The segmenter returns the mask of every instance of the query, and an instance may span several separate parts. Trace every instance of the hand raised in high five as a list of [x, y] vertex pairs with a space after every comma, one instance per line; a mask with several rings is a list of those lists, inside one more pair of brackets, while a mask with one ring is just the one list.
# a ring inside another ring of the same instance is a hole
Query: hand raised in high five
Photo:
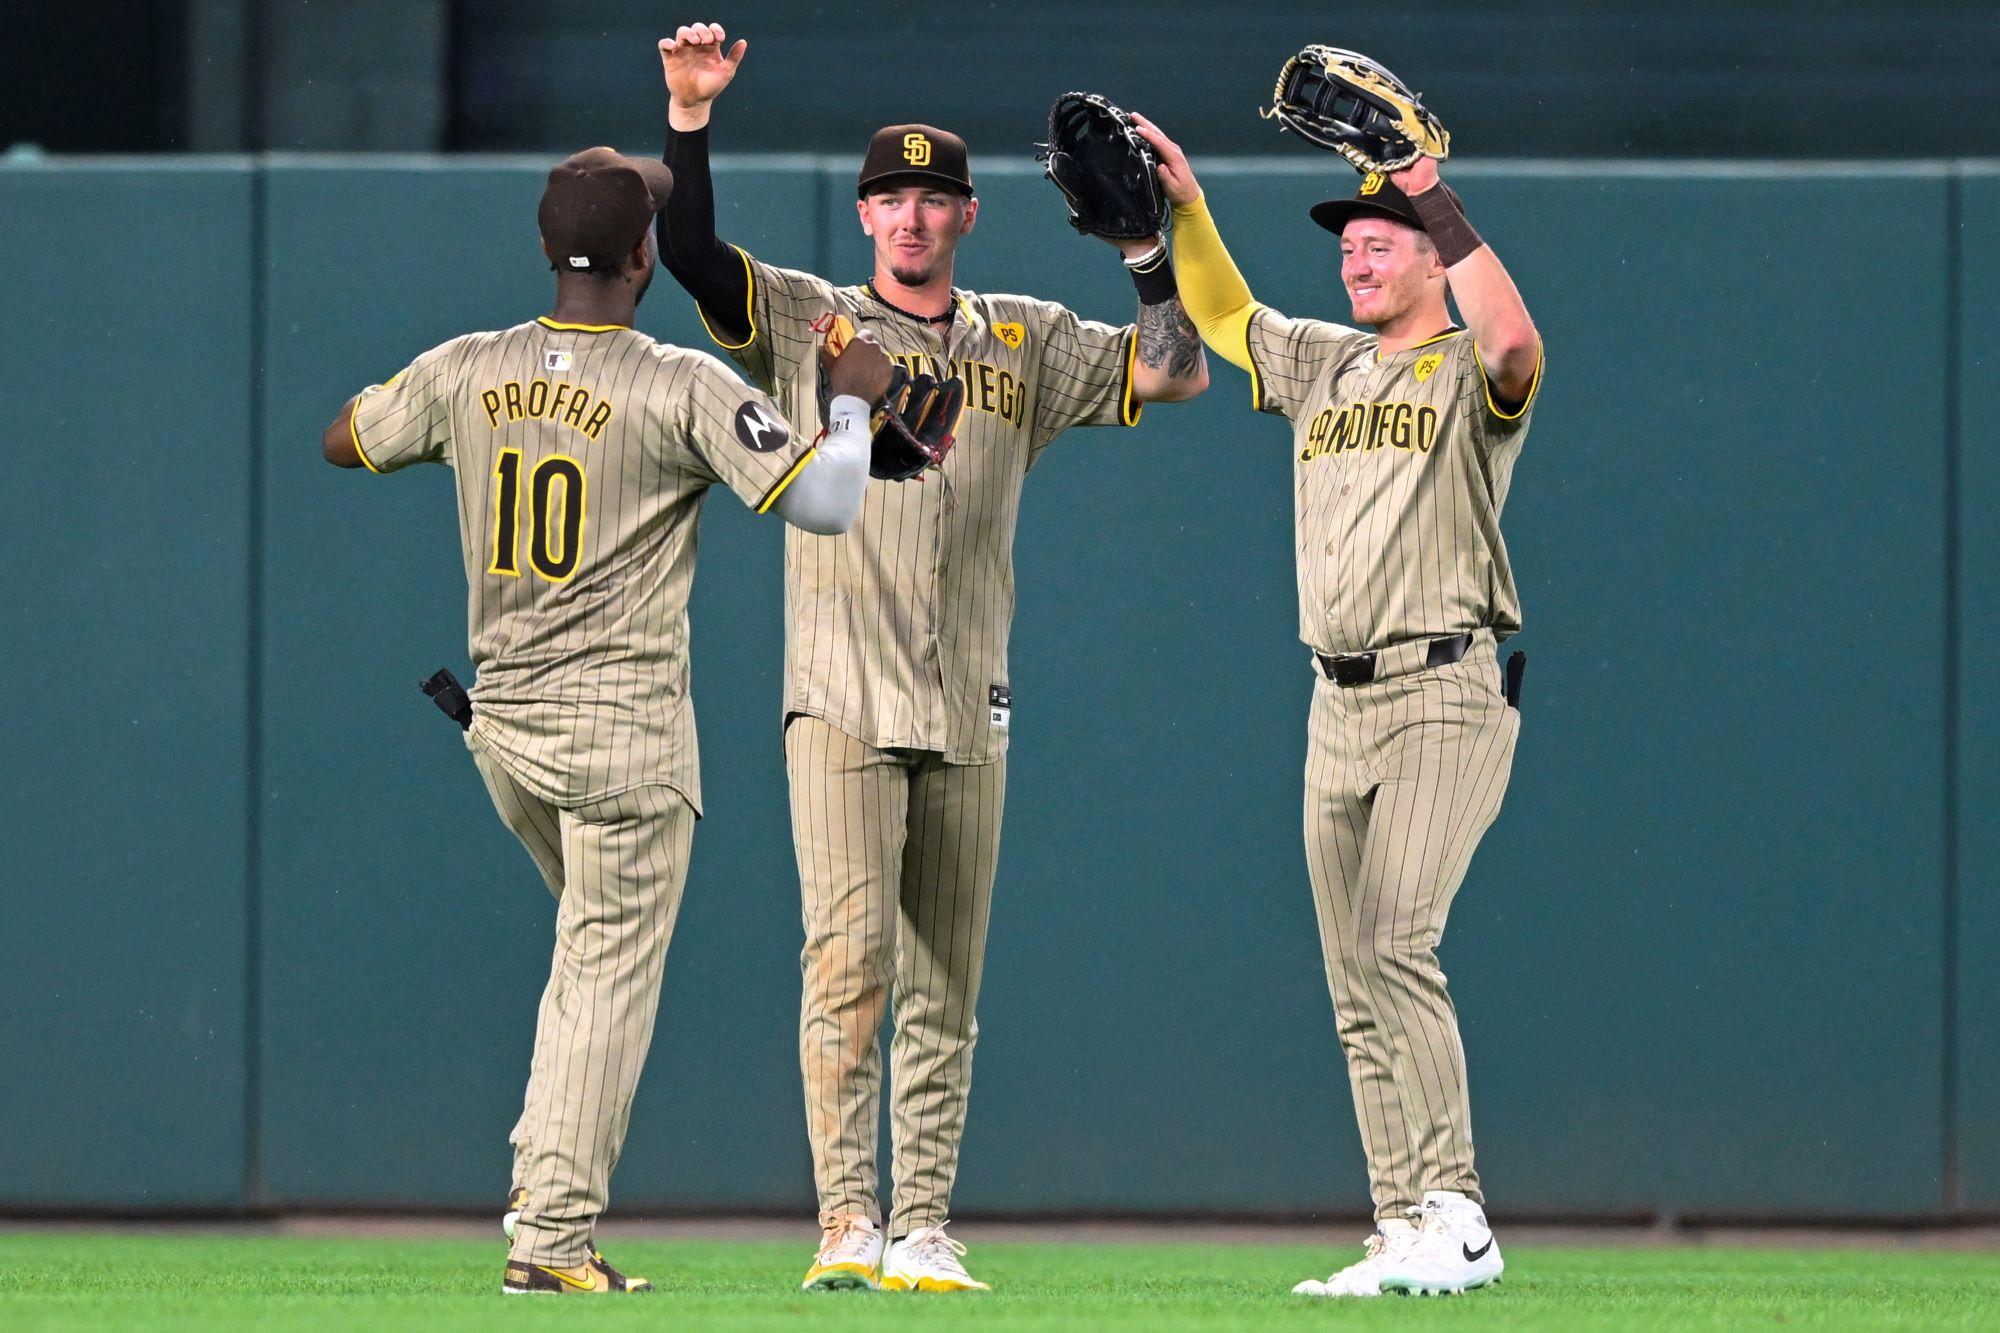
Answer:
[[1159, 159], [1158, 175], [1168, 200], [1175, 204], [1189, 204], [1200, 198], [1201, 192], [1184, 152], [1154, 124], [1137, 112], [1127, 112], [1140, 135], [1151, 144]]
[[698, 23], [679, 27], [674, 36], [658, 42], [664, 76], [670, 96], [670, 123], [679, 130], [699, 129], [708, 119], [709, 105], [731, 82], [747, 50], [747, 41], [739, 39], [732, 47], [726, 45], [726, 31], [718, 24]]

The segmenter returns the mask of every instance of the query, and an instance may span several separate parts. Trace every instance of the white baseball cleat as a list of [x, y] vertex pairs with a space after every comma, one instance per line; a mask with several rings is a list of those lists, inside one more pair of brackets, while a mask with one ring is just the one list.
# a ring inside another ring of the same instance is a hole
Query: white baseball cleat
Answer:
[[1366, 1239], [1364, 1258], [1322, 1280], [1311, 1278], [1292, 1287], [1293, 1294], [1317, 1297], [1375, 1297], [1381, 1294], [1379, 1280], [1388, 1262], [1398, 1257], [1416, 1241], [1417, 1229], [1413, 1223], [1400, 1219], [1387, 1219], [1378, 1223], [1378, 1230]]
[[875, 1223], [861, 1214], [824, 1212], [819, 1216], [823, 1232], [821, 1245], [800, 1287], [808, 1291], [853, 1290], [877, 1290], [883, 1250], [883, 1235]]
[[1462, 1194], [1449, 1191], [1429, 1191], [1424, 1195], [1422, 1216], [1415, 1241], [1385, 1265], [1379, 1280], [1381, 1291], [1428, 1295], [1456, 1294], [1498, 1282], [1505, 1266], [1481, 1206]]
[[987, 1291], [990, 1286], [971, 1277], [960, 1262], [967, 1248], [945, 1234], [944, 1225], [922, 1228], [890, 1244], [883, 1262], [882, 1286], [891, 1291], [936, 1292]]

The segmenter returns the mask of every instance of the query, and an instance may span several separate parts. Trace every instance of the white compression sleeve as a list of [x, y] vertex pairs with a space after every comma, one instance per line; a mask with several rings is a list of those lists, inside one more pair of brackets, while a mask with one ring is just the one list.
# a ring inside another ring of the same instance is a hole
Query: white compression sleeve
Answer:
[[870, 409], [862, 399], [842, 394], [833, 398], [829, 408], [827, 433], [818, 444], [816, 454], [779, 497], [774, 509], [785, 521], [804, 530], [824, 536], [845, 532], [858, 516], [869, 475], [871, 458]]

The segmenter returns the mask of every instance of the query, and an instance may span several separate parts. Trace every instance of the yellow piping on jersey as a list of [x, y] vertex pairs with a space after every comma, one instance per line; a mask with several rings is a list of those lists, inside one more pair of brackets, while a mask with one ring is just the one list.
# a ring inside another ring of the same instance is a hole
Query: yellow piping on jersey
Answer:
[[1244, 362], [1250, 374], [1253, 411], [1263, 412], [1264, 393], [1261, 373], [1256, 366], [1250, 343], [1250, 336], [1255, 314], [1262, 307], [1253, 303], [1248, 309], [1243, 321], [1241, 333], [1244, 352]]
[[558, 322], [546, 316], [537, 317], [537, 322], [550, 329], [562, 331], [574, 331], [596, 333], [615, 331], [626, 329], [631, 326], [618, 324], [602, 325], [590, 325], [575, 323]]
[[1135, 374], [1138, 334], [1135, 326], [1128, 340], [1121, 405], [1121, 420], [1123, 425], [1129, 427], [1138, 425], [1144, 403], [1135, 398]]
[[[1544, 349], [1538, 342], [1536, 365], [1526, 394], [1518, 408], [1511, 413], [1501, 410], [1493, 396], [1491, 380], [1482, 360], [1479, 364], [1486, 404], [1490, 413], [1499, 420], [1515, 421], [1525, 414], [1538, 392], [1543, 367]], [[1477, 361], [1477, 348], [1475, 343], [1475, 358]]]
[[817, 444], [807, 450], [787, 471], [759, 503], [754, 512], [761, 514], [768, 512], [775, 504], [782, 494], [803, 470], [807, 464], [817, 454]]
[[381, 470], [370, 461], [361, 446], [358, 433], [358, 411], [362, 398], [366, 396], [367, 390], [356, 396], [349, 412], [350, 433], [357, 457], [372, 473], [381, 474]]
[[750, 332], [742, 342], [730, 343], [720, 336], [708, 320], [707, 315], [697, 301], [697, 313], [707, 334], [716, 345], [726, 351], [737, 351], [748, 347], [756, 341], [757, 333], [754, 317], [755, 291], [755, 273], [749, 256], [741, 247], [732, 245], [741, 259], [744, 266], [746, 279], [746, 324]]

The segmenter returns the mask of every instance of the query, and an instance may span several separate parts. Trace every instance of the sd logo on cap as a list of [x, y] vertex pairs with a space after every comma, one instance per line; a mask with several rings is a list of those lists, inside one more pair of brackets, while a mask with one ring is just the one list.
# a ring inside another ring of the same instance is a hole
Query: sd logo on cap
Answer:
[[905, 183], [916, 185], [938, 182], [968, 197], [974, 193], [970, 176], [966, 146], [961, 137], [928, 125], [904, 124], [881, 128], [872, 136], [858, 179], [858, 196], [865, 197], [872, 189], [893, 178], [908, 178]]

